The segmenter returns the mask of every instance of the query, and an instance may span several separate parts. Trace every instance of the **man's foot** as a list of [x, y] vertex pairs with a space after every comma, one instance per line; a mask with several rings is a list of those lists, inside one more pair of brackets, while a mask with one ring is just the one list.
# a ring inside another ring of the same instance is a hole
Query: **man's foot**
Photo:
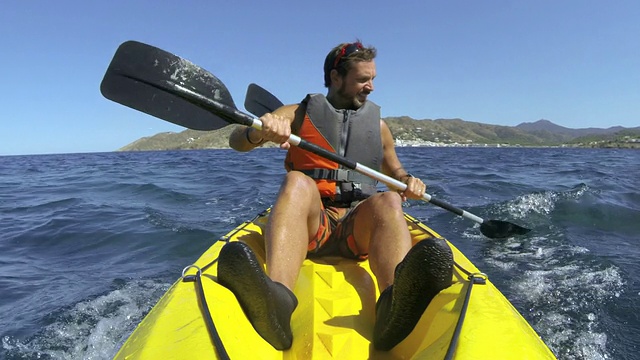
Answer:
[[264, 272], [258, 260], [248, 245], [241, 242], [230, 242], [221, 249], [218, 261], [218, 282], [233, 292], [249, 320], [257, 332], [276, 349], [283, 350], [291, 347], [293, 338], [290, 323], [292, 314], [298, 303], [297, 298], [288, 288], [280, 283], [272, 281]]
[[390, 350], [404, 339], [411, 333], [432, 299], [442, 290], [450, 286], [452, 282], [453, 262], [453, 256], [451, 250], [444, 240], [431, 238], [420, 242], [413, 246], [402, 261], [395, 269], [394, 283], [382, 292], [376, 304], [376, 320], [373, 339], [374, 347], [379, 350]]

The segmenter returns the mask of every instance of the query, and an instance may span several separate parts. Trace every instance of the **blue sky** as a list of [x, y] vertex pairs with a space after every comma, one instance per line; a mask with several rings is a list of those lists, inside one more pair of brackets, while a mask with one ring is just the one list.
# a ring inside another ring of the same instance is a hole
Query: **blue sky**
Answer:
[[417, 119], [456, 118], [485, 123], [512, 126], [545, 118], [568, 128], [624, 126], [640, 127], [640, 2], [634, 0], [606, 1], [578, 0], [494, 1], [277, 1], [22, 1], [4, 2], [0, 14], [0, 67], [3, 81], [0, 102], [0, 155], [113, 151], [139, 138], [166, 131], [183, 131], [179, 127], [104, 99], [99, 92], [100, 81], [118, 45], [127, 40], [139, 40], [188, 59], [212, 72], [226, 84], [240, 107], [248, 84], [255, 81], [287, 103], [299, 102], [308, 92], [324, 92], [322, 69], [325, 54], [338, 43], [359, 39], [378, 48], [376, 88], [370, 99], [382, 106], [382, 116], [407, 115]]

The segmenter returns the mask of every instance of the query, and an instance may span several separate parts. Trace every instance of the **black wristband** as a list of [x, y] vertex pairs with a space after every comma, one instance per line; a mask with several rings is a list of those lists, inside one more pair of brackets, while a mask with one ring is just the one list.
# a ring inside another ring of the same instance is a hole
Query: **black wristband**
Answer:
[[405, 174], [402, 178], [406, 178], [405, 179], [404, 183], [406, 184], [407, 183], [409, 178], [414, 178], [414, 176], [410, 173]]

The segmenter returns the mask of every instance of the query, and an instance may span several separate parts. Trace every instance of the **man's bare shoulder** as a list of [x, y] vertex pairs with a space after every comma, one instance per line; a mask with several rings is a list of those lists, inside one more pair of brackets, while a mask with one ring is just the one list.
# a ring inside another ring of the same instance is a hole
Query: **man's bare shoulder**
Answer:
[[303, 104], [291, 104], [289, 105], [285, 105], [275, 110], [273, 114], [281, 116], [287, 118], [292, 124], [297, 118], [304, 117], [304, 112], [305, 110]]
[[380, 119], [380, 127], [382, 131], [389, 131], [390, 133], [390, 130], [387, 124], [384, 120]]
[[300, 105], [301, 104], [291, 104], [289, 105], [284, 105], [273, 111], [273, 114], [281, 116], [293, 120], [298, 109]]

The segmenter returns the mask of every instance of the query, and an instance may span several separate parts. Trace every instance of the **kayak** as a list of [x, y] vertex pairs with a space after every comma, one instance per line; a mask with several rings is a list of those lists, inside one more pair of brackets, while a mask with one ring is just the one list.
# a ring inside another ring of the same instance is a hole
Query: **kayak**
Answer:
[[[408, 337], [388, 352], [375, 350], [371, 342], [375, 319], [375, 304], [380, 292], [368, 262], [332, 257], [304, 260], [294, 291], [299, 303], [292, 316], [291, 325], [294, 336], [292, 347], [284, 351], [276, 350], [255, 331], [232, 292], [217, 283], [217, 261], [220, 250], [228, 242], [241, 241], [249, 245], [263, 265], [265, 257], [263, 232], [270, 212], [268, 208], [251, 220], [245, 222], [217, 241], [193, 264], [185, 268], [182, 275], [151, 310], [124, 343], [116, 355], [115, 359], [308, 359], [554, 359], [554, 355], [530, 325], [488, 278], [473, 265], [454, 245], [447, 241], [454, 255], [454, 268], [451, 286], [443, 290], [433, 299]], [[414, 242], [442, 236], [406, 213], [405, 218]]]

